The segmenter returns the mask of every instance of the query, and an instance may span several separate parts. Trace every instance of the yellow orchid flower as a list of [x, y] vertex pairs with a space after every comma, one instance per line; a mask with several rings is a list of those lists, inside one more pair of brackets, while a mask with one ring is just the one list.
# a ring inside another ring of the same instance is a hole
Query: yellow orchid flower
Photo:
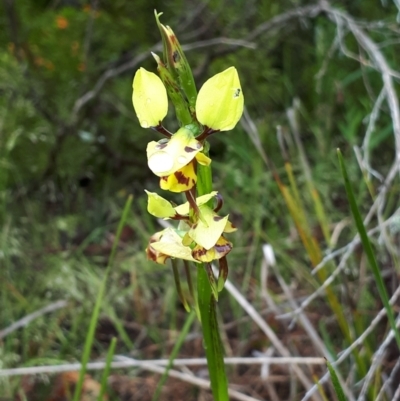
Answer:
[[160, 78], [155, 74], [148, 71], [141, 67], [135, 74], [133, 82], [133, 93], [132, 97], [133, 105], [141, 126], [145, 128], [158, 126], [168, 113], [168, 101], [166, 89]]
[[233, 129], [239, 120], [243, 112], [244, 101], [243, 92], [240, 83], [237, 71], [233, 66], [214, 76], [204, 83], [198, 94], [196, 105], [196, 115], [199, 122], [207, 127], [217, 131], [225, 131]]
[[[197, 198], [196, 203], [199, 208], [200, 215], [196, 223], [189, 223], [189, 202], [175, 207], [168, 201], [157, 194], [147, 191], [148, 199], [148, 212], [156, 217], [165, 219], [172, 218], [177, 218], [181, 219], [186, 216], [188, 220], [182, 220], [179, 226], [181, 235], [179, 238], [179, 246], [185, 248], [186, 256], [189, 250], [192, 257], [197, 261], [206, 262], [221, 258], [231, 251], [233, 245], [222, 235], [225, 233], [230, 233], [237, 230], [228, 219], [229, 216], [221, 217], [216, 214], [207, 204], [208, 201], [217, 196], [217, 192], [215, 191]], [[156, 260], [153, 256], [151, 259]], [[165, 251], [168, 251], [166, 246]], [[154, 248], [153, 244], [150, 245]], [[156, 249], [161, 250], [161, 248]]]

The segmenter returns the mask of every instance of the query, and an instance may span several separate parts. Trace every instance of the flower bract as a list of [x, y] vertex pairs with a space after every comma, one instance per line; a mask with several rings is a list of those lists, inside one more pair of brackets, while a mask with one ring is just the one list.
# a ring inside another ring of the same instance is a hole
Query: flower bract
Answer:
[[141, 126], [144, 128], [154, 127], [159, 125], [166, 115], [168, 111], [168, 101], [166, 89], [160, 78], [155, 74], [148, 71], [141, 67], [136, 73], [133, 82], [133, 93], [132, 97], [133, 105]]

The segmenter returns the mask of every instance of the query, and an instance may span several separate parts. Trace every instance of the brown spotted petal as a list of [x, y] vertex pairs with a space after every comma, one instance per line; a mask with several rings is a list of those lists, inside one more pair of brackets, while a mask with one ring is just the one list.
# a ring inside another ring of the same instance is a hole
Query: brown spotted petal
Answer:
[[187, 165], [173, 173], [168, 176], [161, 177], [160, 182], [160, 188], [164, 190], [168, 190], [172, 192], [176, 192], [178, 193], [190, 190], [195, 185], [197, 181], [197, 177], [195, 169], [194, 162], [192, 161]]
[[182, 127], [172, 136], [170, 140], [162, 140], [158, 142], [153, 141], [148, 144], [147, 149], [148, 166], [154, 174], [160, 177], [170, 176], [190, 163], [203, 148], [203, 145], [195, 139], [193, 133], [185, 127]]
[[217, 260], [227, 255], [231, 250], [233, 246], [231, 242], [228, 241], [225, 237], [221, 236], [216, 243], [215, 246], [208, 250], [198, 245], [193, 248], [192, 253], [193, 258], [200, 262], [212, 262], [213, 260]]

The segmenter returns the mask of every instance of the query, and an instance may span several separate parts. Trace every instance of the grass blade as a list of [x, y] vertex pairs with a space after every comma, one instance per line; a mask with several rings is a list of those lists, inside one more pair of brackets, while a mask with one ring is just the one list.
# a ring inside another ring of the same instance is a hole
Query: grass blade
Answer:
[[106, 365], [102, 375], [101, 386], [100, 393], [98, 397], [98, 401], [104, 401], [104, 397], [106, 393], [107, 383], [107, 379], [109, 375], [111, 369], [111, 365], [114, 354], [117, 341], [116, 337], [112, 338], [106, 359]]
[[378, 265], [366, 230], [358, 207], [345, 165], [342, 154], [338, 148], [338, 156], [342, 174], [344, 179], [345, 187], [351, 210], [365, 252], [371, 269], [374, 276], [378, 291], [383, 304], [386, 310], [391, 327], [394, 332], [397, 344], [400, 350], [400, 335], [395, 323], [395, 320], [393, 310], [389, 303], [389, 299], [387, 291], [383, 281], [382, 275]]
[[83, 385], [84, 377], [86, 372], [86, 368], [90, 355], [94, 339], [95, 331], [105, 290], [110, 270], [113, 263], [118, 243], [129, 212], [131, 207], [133, 197], [130, 195], [127, 200], [118, 226], [116, 236], [113, 244], [105, 274], [99, 289], [92, 315], [88, 331], [85, 342], [81, 364], [82, 364], [78, 381], [74, 394], [73, 401], [79, 401]]
[[186, 320], [183, 328], [172, 350], [169, 360], [168, 364], [165, 370], [158, 383], [157, 387], [151, 401], [158, 401], [163, 386], [168, 376], [169, 371], [173, 365], [173, 361], [175, 360], [182, 345], [196, 317], [196, 313], [194, 309], [192, 309], [188, 316]]
[[347, 401], [343, 390], [341, 386], [337, 375], [334, 368], [328, 360], [327, 362], [327, 366], [331, 376], [332, 382], [334, 388], [339, 401]]

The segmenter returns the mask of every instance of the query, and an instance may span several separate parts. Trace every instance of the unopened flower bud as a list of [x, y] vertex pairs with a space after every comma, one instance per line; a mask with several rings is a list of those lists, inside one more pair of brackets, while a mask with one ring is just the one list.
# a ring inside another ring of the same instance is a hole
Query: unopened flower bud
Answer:
[[192, 110], [194, 110], [197, 92], [192, 72], [178, 39], [171, 28], [160, 23], [159, 18], [160, 14], [155, 13], [156, 20], [162, 37], [165, 61], [169, 70], [185, 94], [185, 95]]
[[156, 54], [152, 53], [153, 56], [157, 63], [157, 69], [161, 79], [165, 85], [168, 95], [172, 102], [176, 111], [176, 115], [182, 126], [187, 125], [191, 123], [193, 119], [191, 113], [190, 115], [189, 106], [183, 93], [171, 73], [161, 59]]

